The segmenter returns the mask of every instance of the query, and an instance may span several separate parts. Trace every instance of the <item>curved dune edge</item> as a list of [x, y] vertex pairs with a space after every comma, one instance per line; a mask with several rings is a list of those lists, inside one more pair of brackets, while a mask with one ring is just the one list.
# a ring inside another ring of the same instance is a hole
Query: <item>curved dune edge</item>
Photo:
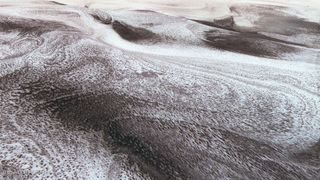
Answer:
[[0, 8], [0, 129], [0, 177], [7, 179], [21, 178], [26, 179], [118, 179], [122, 178], [143, 179], [216, 179], [221, 178], [240, 179], [319, 179], [320, 100], [319, 29], [319, 24], [314, 19], [298, 17], [280, 7], [265, 5], [232, 5], [231, 11], [246, 19], [254, 15], [258, 20], [250, 22], [250, 26], [244, 25], [242, 20], [233, 15], [211, 20], [200, 18], [172, 16], [149, 10], [115, 10], [97, 9], [94, 3], [88, 7], [72, 6], [42, 1], [41, 3], [29, 2], [22, 3], [12, 2], [1, 3]]

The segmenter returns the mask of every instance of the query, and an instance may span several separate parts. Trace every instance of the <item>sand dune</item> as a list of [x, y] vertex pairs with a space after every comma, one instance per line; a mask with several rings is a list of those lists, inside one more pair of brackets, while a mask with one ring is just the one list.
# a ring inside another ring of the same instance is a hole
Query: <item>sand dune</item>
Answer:
[[7, 179], [320, 179], [320, 174], [320, 49], [319, 7], [316, 1], [247, 1], [154, 1], [68, 1], [0, 1], [0, 178]]

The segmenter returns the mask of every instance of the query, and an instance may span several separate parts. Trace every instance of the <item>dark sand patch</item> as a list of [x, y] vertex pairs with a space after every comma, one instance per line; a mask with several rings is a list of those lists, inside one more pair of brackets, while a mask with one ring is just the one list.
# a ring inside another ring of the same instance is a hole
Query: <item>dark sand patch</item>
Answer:
[[143, 28], [137, 27], [132, 26], [122, 22], [115, 20], [112, 24], [113, 29], [123, 38], [130, 41], [135, 41], [151, 39], [157, 39], [159, 38], [157, 34], [153, 33], [153, 32]]
[[55, 1], [48, 1], [50, 2], [57, 5], [66, 5], [66, 4]]
[[286, 44], [287, 42], [271, 38], [255, 33], [250, 33], [232, 32], [230, 31], [226, 33], [222, 32], [218, 30], [213, 30], [205, 32], [205, 41], [211, 46], [219, 49], [247, 54], [252, 55], [258, 56], [277, 57], [285, 53], [290, 53], [299, 51], [299, 49], [291, 45]]
[[231, 16], [223, 19], [215, 20], [211, 21], [213, 22], [201, 20], [192, 20], [199, 23], [202, 24], [213, 27], [225, 29], [230, 30], [234, 30], [235, 23], [233, 17]]

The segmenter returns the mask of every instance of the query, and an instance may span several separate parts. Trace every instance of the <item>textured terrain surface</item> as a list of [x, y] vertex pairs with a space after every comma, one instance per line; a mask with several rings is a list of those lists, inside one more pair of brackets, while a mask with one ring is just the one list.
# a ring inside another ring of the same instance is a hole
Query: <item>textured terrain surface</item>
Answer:
[[[98, 9], [93, 5], [78, 6], [66, 5], [59, 2], [0, 2], [0, 179], [282, 179], [320, 179], [320, 20], [312, 15], [320, 12], [316, 10], [305, 11], [271, 3], [229, 3], [227, 7], [227, 12], [208, 14], [209, 10], [195, 16], [194, 11], [180, 10], [158, 5], [152, 10], [142, 10], [145, 6], [131, 10]], [[167, 9], [167, 14], [152, 11]]]

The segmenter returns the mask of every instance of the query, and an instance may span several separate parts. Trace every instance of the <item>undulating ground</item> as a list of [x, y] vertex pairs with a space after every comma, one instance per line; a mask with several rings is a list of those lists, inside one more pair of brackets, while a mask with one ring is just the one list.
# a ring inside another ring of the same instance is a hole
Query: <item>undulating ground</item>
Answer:
[[190, 1], [186, 0], [166, 1], [155, 0], [115, 1], [6, 1], [0, 0], [0, 179], [188, 179], [192, 180], [211, 179], [311, 179], [320, 179], [320, 7], [318, 1], [250, 0], [233, 1], [209, 0]]

